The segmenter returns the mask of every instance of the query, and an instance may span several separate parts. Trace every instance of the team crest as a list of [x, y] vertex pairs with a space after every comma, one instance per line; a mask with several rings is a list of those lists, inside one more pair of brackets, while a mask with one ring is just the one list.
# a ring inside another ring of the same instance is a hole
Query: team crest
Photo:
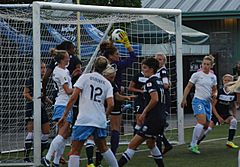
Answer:
[[142, 130], [143, 132], [147, 131], [148, 127], [147, 126], [143, 126]]
[[147, 87], [151, 87], [152, 85], [152, 83], [150, 81], [148, 84], [147, 82]]

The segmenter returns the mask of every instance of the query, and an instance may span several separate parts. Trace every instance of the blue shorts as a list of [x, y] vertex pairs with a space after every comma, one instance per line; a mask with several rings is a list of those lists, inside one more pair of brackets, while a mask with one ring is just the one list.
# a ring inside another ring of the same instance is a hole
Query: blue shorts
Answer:
[[93, 135], [95, 139], [96, 138], [106, 138], [107, 136], [107, 129], [94, 127], [90, 126], [84, 126], [74, 125], [72, 128], [72, 137], [71, 135], [72, 140], [79, 141], [83, 141], [87, 140], [87, 138], [91, 135]]
[[212, 106], [210, 101], [198, 99], [199, 98], [194, 97], [192, 101], [192, 108], [194, 112], [194, 116], [199, 114], [203, 114], [207, 116], [206, 117], [207, 121], [210, 121], [211, 120], [212, 112]]
[[[62, 116], [65, 111], [66, 107], [67, 106], [59, 105], [54, 105], [54, 112], [52, 118], [53, 121], [59, 121], [57, 120], [61, 119]], [[67, 122], [72, 123], [73, 119], [73, 112], [72, 108], [71, 108], [68, 115], [67, 120]]]

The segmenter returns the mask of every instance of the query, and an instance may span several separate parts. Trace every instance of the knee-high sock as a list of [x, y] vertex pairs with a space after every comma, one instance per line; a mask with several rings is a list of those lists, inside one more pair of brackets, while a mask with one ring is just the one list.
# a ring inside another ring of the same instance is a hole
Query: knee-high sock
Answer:
[[79, 159], [80, 161], [80, 156], [76, 155], [70, 155], [68, 163], [68, 167], [79, 167], [80, 164]]
[[207, 135], [212, 129], [211, 127], [208, 127], [207, 130], [206, 130], [202, 133], [201, 134], [197, 142], [197, 146], [198, 145], [204, 140]]
[[102, 153], [102, 155], [106, 161], [110, 166], [111, 167], [118, 167], [118, 164], [116, 159], [114, 155], [110, 149], [109, 148], [106, 152]]
[[112, 131], [111, 132], [111, 142], [110, 140], [111, 144], [111, 149], [114, 155], [116, 154], [118, 146], [119, 146], [119, 137], [120, 133], [118, 131], [114, 130]]
[[27, 136], [26, 136], [24, 144], [25, 146], [25, 151], [24, 155], [25, 153], [25, 158], [29, 158], [29, 155], [31, 151], [31, 148], [33, 144], [33, 133], [32, 132], [28, 132]]
[[161, 152], [160, 151], [156, 145], [155, 147], [150, 150], [151, 154], [153, 157], [155, 161], [158, 166], [159, 167], [164, 167], [162, 156]]
[[86, 153], [88, 160], [88, 164], [92, 164], [93, 162], [93, 157], [94, 145], [94, 141], [90, 140], [87, 140], [86, 145]]
[[128, 148], [122, 155], [119, 161], [118, 162], [119, 167], [121, 167], [125, 165], [129, 160], [130, 162], [130, 160], [133, 156], [135, 154], [135, 150], [131, 149]]
[[64, 141], [64, 139], [61, 135], [57, 135], [53, 140], [51, 143], [50, 147], [46, 155], [46, 159], [50, 161], [53, 154]]
[[95, 166], [97, 166], [101, 165], [101, 160], [102, 162], [103, 157], [99, 150], [97, 148], [96, 153], [96, 159]]
[[232, 141], [235, 135], [235, 134], [237, 127], [237, 121], [234, 117], [230, 122], [229, 133], [228, 137], [228, 141]]
[[59, 164], [61, 156], [63, 155], [65, 148], [65, 144], [66, 146], [67, 141], [68, 140], [64, 139], [61, 144], [60, 142], [57, 150], [56, 150], [53, 162], [55, 163], [53, 164]]
[[201, 124], [197, 124], [194, 129], [193, 131], [192, 138], [191, 146], [193, 147], [197, 145], [197, 142], [203, 130], [203, 127], [205, 127]]
[[43, 153], [44, 150], [49, 148], [49, 141], [48, 143], [49, 134], [42, 134], [41, 137], [41, 152]]

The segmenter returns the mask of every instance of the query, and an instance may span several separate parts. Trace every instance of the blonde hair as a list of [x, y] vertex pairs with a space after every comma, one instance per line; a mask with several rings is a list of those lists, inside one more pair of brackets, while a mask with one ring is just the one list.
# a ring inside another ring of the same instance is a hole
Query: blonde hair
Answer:
[[109, 63], [106, 57], [102, 56], [98, 56], [100, 57], [97, 57], [94, 63], [94, 71], [98, 72], [98, 73], [102, 74], [103, 72], [107, 67]]
[[53, 58], [54, 56], [55, 61], [56, 60], [59, 64], [61, 60], [64, 59], [64, 56], [69, 53], [65, 50], [58, 50], [54, 48], [51, 48], [50, 50], [50, 54]]
[[229, 74], [225, 74], [222, 78], [223, 81], [225, 79], [223, 78], [229, 77], [233, 80], [234, 79], [233, 75]]
[[207, 55], [202, 59], [205, 60], [209, 60], [213, 66], [214, 64], [215, 66], [215, 58], [210, 54], [211, 55]]
[[108, 64], [106, 69], [102, 72], [103, 76], [109, 76], [113, 74], [116, 74], [117, 68], [112, 65]]
[[228, 91], [233, 92], [238, 92], [240, 87], [240, 76], [237, 81], [230, 82], [226, 85], [228, 90]]
[[155, 54], [154, 58], [157, 58], [159, 56], [163, 57], [164, 61], [165, 64], [167, 60], [167, 59], [166, 55], [161, 52], [159, 52]]

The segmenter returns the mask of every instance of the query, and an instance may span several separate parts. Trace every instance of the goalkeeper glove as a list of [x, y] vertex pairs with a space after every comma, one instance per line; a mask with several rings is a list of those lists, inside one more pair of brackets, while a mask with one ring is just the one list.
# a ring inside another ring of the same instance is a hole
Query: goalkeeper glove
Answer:
[[130, 48], [131, 46], [131, 45], [126, 32], [124, 31], [119, 34], [119, 35], [121, 39], [116, 41], [116, 42], [123, 43], [126, 48]]

